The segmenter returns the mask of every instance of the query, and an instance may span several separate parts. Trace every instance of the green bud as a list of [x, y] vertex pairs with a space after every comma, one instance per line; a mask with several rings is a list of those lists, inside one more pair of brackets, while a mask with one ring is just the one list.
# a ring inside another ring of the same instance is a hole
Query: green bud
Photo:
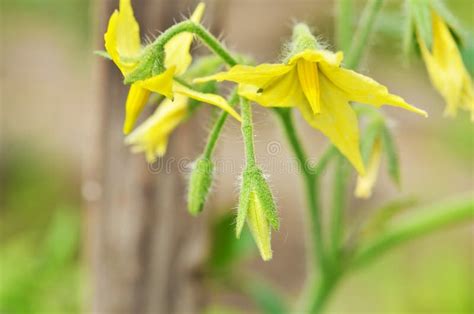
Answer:
[[255, 166], [249, 166], [243, 171], [241, 192], [239, 201], [236, 231], [237, 236], [239, 238], [245, 222], [246, 222], [257, 245], [263, 260], [266, 261], [272, 259], [271, 242], [271, 229], [279, 230], [279, 220], [274, 200], [269, 186], [261, 170]]
[[188, 198], [188, 211], [193, 215], [198, 215], [203, 209], [205, 203], [213, 180], [213, 176], [214, 166], [211, 160], [204, 157], [200, 157], [195, 163], [194, 168], [191, 174], [189, 183]]

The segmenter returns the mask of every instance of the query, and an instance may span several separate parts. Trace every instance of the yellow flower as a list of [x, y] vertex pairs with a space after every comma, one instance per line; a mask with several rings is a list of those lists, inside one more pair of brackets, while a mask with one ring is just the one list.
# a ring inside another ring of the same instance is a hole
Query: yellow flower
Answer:
[[[181, 33], [171, 39], [165, 46], [165, 64], [166, 70], [161, 74], [135, 82], [131, 85], [126, 104], [126, 114], [123, 131], [127, 135], [132, 129], [137, 119], [147, 102], [151, 92], [159, 93], [171, 99], [175, 92], [216, 106], [228, 112], [240, 121], [240, 117], [222, 97], [215, 95], [202, 93], [192, 90], [173, 80], [174, 76], [185, 72], [192, 60], [189, 50], [194, 36], [189, 33]], [[120, 0], [119, 10], [114, 12], [110, 18], [107, 31], [104, 36], [106, 51], [125, 77], [131, 73], [137, 68], [141, 56], [145, 50], [140, 44], [139, 26], [134, 16], [130, 0]], [[190, 19], [197, 23], [201, 20], [204, 10], [204, 4], [200, 2]]]
[[160, 104], [152, 116], [139, 126], [130, 134], [125, 139], [126, 144], [133, 146], [132, 150], [135, 152], [145, 152], [147, 161], [151, 163], [155, 161], [157, 156], [162, 156], [165, 154], [169, 137], [172, 131], [187, 117], [188, 111], [188, 98], [185, 96], [177, 94], [174, 100], [166, 99]]
[[378, 138], [374, 143], [371, 152], [368, 163], [368, 169], [364, 175], [359, 175], [357, 179], [357, 183], [355, 191], [355, 196], [359, 198], [368, 198], [371, 196], [373, 188], [377, 179], [378, 173], [380, 166], [382, 149], [381, 151], [381, 142]]
[[450, 116], [455, 116], [459, 108], [471, 111], [471, 120], [474, 120], [474, 90], [472, 81], [463, 63], [459, 50], [453, 37], [448, 27], [441, 17], [433, 11], [432, 14], [432, 28], [433, 38], [432, 51], [430, 52], [418, 30], [417, 33], [417, 38], [426, 67], [432, 83], [442, 96], [447, 104], [445, 111], [445, 115]]
[[317, 50], [307, 49], [292, 56], [286, 64], [264, 64], [254, 67], [250, 66], [238, 65], [225, 72], [196, 80], [200, 82], [211, 80], [227, 80], [239, 83], [239, 94], [266, 107], [297, 107], [310, 125], [324, 133], [361, 174], [365, 172], [359, 149], [359, 133], [357, 116], [348, 102], [353, 101], [369, 104], [379, 107], [385, 104], [403, 108], [427, 116], [426, 112], [408, 104], [400, 97], [389, 93], [386, 87], [365, 76], [341, 67], [343, 56], [342, 52], [334, 53], [327, 50]]

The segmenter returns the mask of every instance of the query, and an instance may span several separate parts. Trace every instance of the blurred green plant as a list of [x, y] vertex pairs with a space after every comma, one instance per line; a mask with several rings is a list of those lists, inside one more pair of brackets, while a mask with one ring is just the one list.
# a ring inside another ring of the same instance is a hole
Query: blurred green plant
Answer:
[[2, 17], [9, 17], [17, 19], [20, 14], [24, 14], [28, 16], [32, 16], [45, 19], [51, 24], [58, 23], [63, 27], [70, 31], [76, 33], [78, 39], [87, 40], [90, 38], [91, 22], [90, 6], [92, 2], [88, 0], [15, 0], [13, 1], [2, 1], [1, 5], [2, 11], [1, 13]]
[[0, 313], [79, 313], [81, 309], [81, 291], [82, 273], [79, 266], [80, 220], [78, 208], [79, 196], [72, 192], [75, 187], [66, 171], [60, 167], [64, 163], [57, 163], [31, 149], [19, 149], [12, 144], [12, 149], [0, 158], [0, 176], [3, 189], [0, 204]]

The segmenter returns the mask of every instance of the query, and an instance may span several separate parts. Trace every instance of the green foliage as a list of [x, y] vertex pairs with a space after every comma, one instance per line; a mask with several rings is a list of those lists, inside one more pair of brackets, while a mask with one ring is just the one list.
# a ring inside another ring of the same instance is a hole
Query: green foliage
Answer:
[[36, 18], [47, 19], [49, 23], [57, 23], [74, 33], [83, 39], [88, 39], [90, 35], [90, 22], [91, 10], [90, 6], [92, 2], [88, 0], [14, 0], [6, 0], [1, 2], [2, 15], [11, 16], [16, 19], [19, 13], [24, 13], [29, 16], [33, 15]]
[[283, 301], [282, 297], [269, 285], [263, 281], [252, 280], [248, 283], [245, 290], [248, 295], [250, 295], [255, 302], [261, 310], [263, 314], [283, 314], [288, 313], [287, 305]]
[[[228, 213], [221, 216], [212, 224], [211, 235], [211, 246], [210, 255], [207, 263], [207, 267], [212, 279], [218, 282], [232, 291], [243, 293], [255, 302], [262, 312], [270, 314], [288, 313], [284, 299], [277, 293], [273, 287], [262, 279], [258, 280], [238, 269], [239, 263], [255, 253], [252, 237], [248, 230], [244, 230], [241, 235], [240, 239], [236, 239], [232, 226], [235, 222], [235, 218], [232, 214]], [[238, 311], [224, 307], [211, 306], [205, 313], [239, 313]], [[237, 270], [240, 273], [236, 275]]]
[[249, 232], [242, 232], [240, 239], [236, 239], [233, 227], [235, 223], [235, 218], [233, 214], [229, 213], [221, 216], [213, 223], [211, 231], [211, 246], [210, 255], [208, 261], [208, 267], [211, 273], [219, 276], [231, 273], [231, 267], [254, 251], [251, 236]]
[[78, 196], [71, 192], [72, 186], [67, 180], [68, 176], [53, 160], [48, 161], [32, 150], [19, 149], [12, 144], [8, 153], [2, 155], [0, 165], [4, 191], [0, 205], [1, 228], [0, 249], [0, 313], [81, 313], [81, 302], [80, 287], [82, 274], [79, 265], [78, 253], [79, 243], [80, 219], [78, 211]]
[[447, 121], [450, 123], [445, 123], [437, 135], [440, 139], [440, 143], [445, 147], [447, 152], [454, 154], [464, 160], [470, 162], [474, 159], [474, 124], [470, 120], [469, 114], [461, 112], [455, 120]]

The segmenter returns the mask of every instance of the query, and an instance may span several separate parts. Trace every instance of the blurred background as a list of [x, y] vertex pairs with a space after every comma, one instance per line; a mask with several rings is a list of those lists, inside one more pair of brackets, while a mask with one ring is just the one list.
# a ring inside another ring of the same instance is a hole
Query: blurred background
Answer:
[[[156, 262], [145, 248], [154, 246], [154, 229], [164, 230], [150, 222], [145, 232], [137, 231], [138, 238], [128, 237], [128, 228], [142, 212], [121, 208], [115, 218], [113, 208], [120, 204], [134, 204], [140, 199], [135, 193], [153, 194], [160, 186], [162, 177], [173, 180], [178, 199], [184, 199], [186, 174], [175, 169], [175, 174], [163, 174], [146, 165], [144, 156], [119, 157], [131, 155], [121, 142], [121, 122], [125, 97], [119, 74], [92, 52], [101, 49], [105, 23], [118, 1], [80, 0], [1, 0], [0, 46], [1, 50], [0, 89], [1, 104], [0, 203], [0, 313], [82, 313], [98, 307], [97, 294], [104, 293], [104, 300], [114, 300], [118, 310], [122, 294], [145, 294], [153, 284], [150, 280], [160, 281], [161, 274], [140, 280]], [[284, 293], [289, 301], [297, 297], [304, 279], [304, 204], [298, 175], [283, 168], [290, 155], [276, 121], [268, 111], [256, 108], [255, 116], [258, 159], [266, 167], [278, 202], [283, 227], [273, 237], [274, 259], [267, 263], [261, 262], [250, 237], [234, 242], [232, 218], [243, 155], [239, 126], [230, 120], [218, 145], [217, 181], [205, 215], [196, 219], [187, 218], [184, 202], [174, 203], [168, 200], [157, 216], [151, 203], [140, 204], [153, 219], [176, 214], [165, 219], [186, 221], [186, 225], [198, 227], [204, 244], [196, 247], [207, 256], [198, 258], [202, 269], [191, 273], [206, 287], [204, 301], [208, 312], [222, 313], [228, 309], [257, 312], [266, 299], [258, 284], [271, 286], [274, 293]], [[402, 177], [402, 189], [394, 187], [383, 170], [373, 197], [367, 201], [352, 200], [348, 209], [349, 225], [355, 226], [371, 211], [391, 201], [408, 199], [421, 204], [472, 192], [474, 187], [474, 126], [464, 111], [455, 119], [442, 118], [444, 103], [430, 84], [423, 65], [416, 55], [408, 65], [401, 57], [400, 1], [387, 1], [385, 12], [360, 71], [371, 76], [411, 103], [429, 112], [430, 118], [424, 119], [401, 110], [383, 109], [390, 118], [400, 153]], [[399, 248], [346, 280], [331, 301], [328, 310], [335, 313], [474, 313], [474, 266], [473, 225], [464, 224], [426, 237]], [[209, 0], [204, 24], [223, 38], [231, 49], [251, 55], [260, 61], [278, 61], [282, 44], [289, 38], [293, 21], [306, 21], [330, 46], [334, 45], [334, 2], [319, 0]], [[136, 1], [133, 6], [147, 5], [149, 9], [136, 12], [138, 19], [153, 28], [142, 27], [142, 36], [152, 37], [195, 7], [193, 1]], [[465, 26], [474, 29], [474, 3], [470, 0], [445, 1]], [[298, 120], [309, 150], [316, 158], [326, 144], [322, 136]], [[192, 150], [176, 147], [170, 149], [169, 155], [194, 160], [202, 149], [206, 137], [200, 137]], [[209, 109], [204, 108], [191, 123], [204, 136], [210, 127]], [[122, 262], [137, 257], [147, 261], [146, 266], [135, 265], [122, 279]], [[147, 181], [135, 189], [128, 187], [112, 192], [116, 180]], [[187, 139], [192, 127], [182, 126], [174, 137]], [[255, 274], [259, 279], [254, 284], [235, 281], [236, 274], [242, 279]], [[132, 190], [136, 198], [111, 200], [124, 191], [127, 196]], [[166, 242], [173, 233], [161, 232], [155, 239]], [[123, 248], [143, 241], [148, 244], [129, 250]], [[125, 170], [120, 165], [129, 164], [128, 158], [133, 158], [134, 166]], [[177, 276], [165, 284], [178, 285], [181, 277]], [[111, 221], [102, 214], [105, 207], [110, 208]], [[365, 1], [355, 1], [358, 14]], [[175, 254], [166, 262], [171, 264], [181, 256]], [[116, 78], [110, 83], [104, 83], [110, 73]], [[137, 179], [132, 175], [137, 170], [145, 175]], [[112, 111], [118, 122], [108, 122]], [[124, 289], [132, 281], [133, 290]], [[102, 259], [105, 251], [114, 253]], [[198, 45], [196, 53], [206, 51]], [[157, 185], [147, 184], [156, 179]]]

